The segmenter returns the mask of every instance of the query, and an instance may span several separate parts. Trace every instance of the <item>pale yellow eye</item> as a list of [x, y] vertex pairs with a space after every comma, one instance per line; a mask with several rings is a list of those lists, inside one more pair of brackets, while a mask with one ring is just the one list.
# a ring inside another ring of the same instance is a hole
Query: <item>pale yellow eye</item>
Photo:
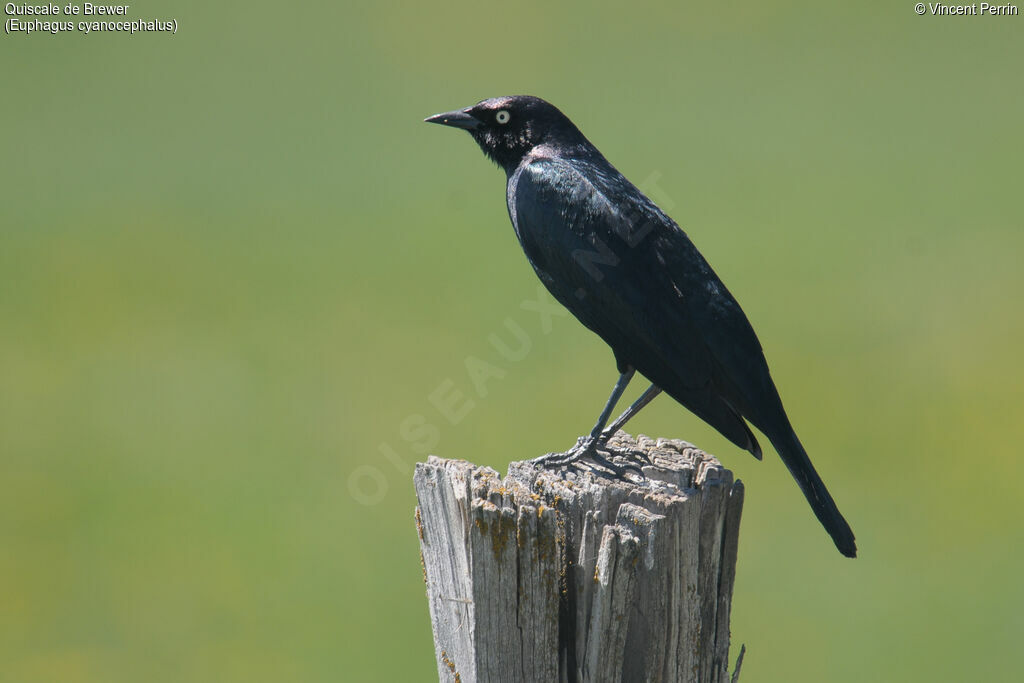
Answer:
[[496, 114], [496, 121], [500, 124], [504, 124], [508, 123], [510, 119], [510, 113], [506, 110], [499, 110]]

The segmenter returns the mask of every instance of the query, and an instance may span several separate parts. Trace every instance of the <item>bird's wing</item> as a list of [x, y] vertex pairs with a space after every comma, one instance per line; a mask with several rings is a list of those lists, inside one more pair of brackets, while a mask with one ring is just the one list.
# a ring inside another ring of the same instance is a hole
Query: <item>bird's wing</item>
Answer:
[[686, 235], [680, 230], [659, 237], [654, 247], [665, 265], [656, 274], [684, 294], [683, 299], [689, 318], [712, 356], [715, 370], [714, 384], [718, 393], [742, 415], [772, 438], [790, 427], [773, 381], [758, 338], [740, 305]]
[[628, 359], [649, 358], [648, 365], [676, 369], [680, 379], [693, 389], [706, 385], [711, 379], [708, 350], [694, 333], [692, 318], [669, 284], [654, 276], [640, 249], [629, 245], [629, 232], [637, 221], [630, 206], [610, 199], [591, 174], [583, 173], [576, 163], [558, 159], [541, 158], [523, 166], [509, 184], [509, 212], [523, 248], [534, 269], [553, 295], [587, 326], [604, 339], [618, 355]]
[[535, 271], [555, 297], [612, 348], [616, 358], [627, 362], [740, 447], [760, 457], [760, 447], [736, 409], [722, 395], [717, 386], [721, 368], [700, 327], [708, 319], [696, 316], [687, 302], [687, 293], [664, 271], [679, 267], [685, 259], [681, 244], [690, 244], [684, 233], [622, 176], [573, 160], [542, 158], [524, 165], [509, 181], [509, 211], [520, 242]]

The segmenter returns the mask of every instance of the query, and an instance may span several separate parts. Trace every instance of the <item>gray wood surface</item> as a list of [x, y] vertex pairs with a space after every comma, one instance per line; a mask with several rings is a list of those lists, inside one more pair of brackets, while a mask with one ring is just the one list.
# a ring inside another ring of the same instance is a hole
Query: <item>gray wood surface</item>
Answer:
[[440, 681], [483, 682], [728, 682], [729, 618], [744, 488], [716, 459], [683, 441], [637, 437], [620, 432], [608, 444], [614, 451], [642, 453], [652, 461], [643, 467], [645, 479], [630, 474], [627, 482], [597, 468], [546, 470], [527, 462], [513, 462], [504, 480], [494, 469], [432, 456], [416, 466], [414, 480], [418, 503], [416, 518]]

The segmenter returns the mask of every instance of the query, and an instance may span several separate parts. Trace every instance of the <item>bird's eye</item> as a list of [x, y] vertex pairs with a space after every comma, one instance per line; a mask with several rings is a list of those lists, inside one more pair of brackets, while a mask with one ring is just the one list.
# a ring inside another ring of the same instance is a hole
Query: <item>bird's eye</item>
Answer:
[[510, 113], [506, 110], [499, 110], [496, 114], [496, 121], [500, 124], [504, 124], [508, 123], [510, 119]]

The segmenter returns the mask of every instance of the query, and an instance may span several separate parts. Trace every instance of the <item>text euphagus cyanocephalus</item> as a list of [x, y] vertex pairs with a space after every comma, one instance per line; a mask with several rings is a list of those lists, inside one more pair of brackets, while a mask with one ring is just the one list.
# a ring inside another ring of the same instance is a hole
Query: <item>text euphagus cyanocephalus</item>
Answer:
[[[718, 430], [723, 436], [760, 459], [761, 449], [747, 421], [767, 436], [796, 480], [815, 513], [843, 555], [856, 556], [855, 538], [809, 459], [788, 420], [754, 330], [734, 298], [680, 227], [611, 165], [566, 116], [546, 101], [526, 95], [488, 99], [468, 108], [432, 116], [425, 121], [466, 129], [487, 155], [507, 173], [507, 205], [513, 227], [531, 265], [554, 297], [612, 348], [620, 376], [592, 432], [567, 452], [538, 459], [545, 465], [562, 465], [586, 458], [621, 471], [597, 451], [628, 419], [663, 391]], [[605, 427], [619, 399], [636, 370], [652, 381], [651, 387], [611, 425]]]

